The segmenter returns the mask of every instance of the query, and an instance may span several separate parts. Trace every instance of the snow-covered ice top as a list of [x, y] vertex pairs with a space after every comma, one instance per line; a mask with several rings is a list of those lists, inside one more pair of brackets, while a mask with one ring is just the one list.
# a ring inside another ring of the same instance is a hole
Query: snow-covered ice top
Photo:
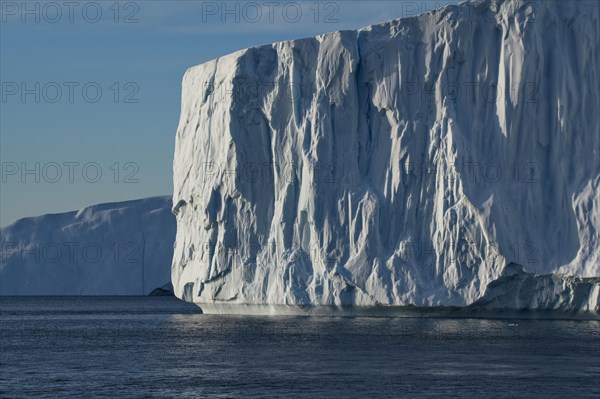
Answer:
[[[178, 225], [172, 272], [175, 295], [199, 304], [308, 305], [469, 305], [483, 297], [489, 284], [500, 278], [507, 263], [522, 264], [526, 273], [600, 277], [600, 100], [600, 12], [597, 1], [557, 1], [483, 0], [448, 6], [420, 16], [386, 22], [356, 31], [344, 31], [238, 51], [187, 70], [183, 80], [182, 109], [176, 140], [173, 201]], [[581, 307], [598, 309], [598, 291], [588, 291]]]
[[155, 289], [169, 283], [176, 224], [171, 211], [171, 197], [153, 197], [144, 199], [90, 206], [77, 211], [21, 219], [1, 229], [0, 270], [0, 295], [147, 295]]

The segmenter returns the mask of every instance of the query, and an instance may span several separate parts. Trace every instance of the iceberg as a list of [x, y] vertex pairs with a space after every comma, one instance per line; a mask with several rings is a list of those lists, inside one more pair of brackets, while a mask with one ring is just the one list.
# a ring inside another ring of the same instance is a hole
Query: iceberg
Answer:
[[[285, 307], [469, 306], [475, 304], [512, 308], [600, 311], [600, 238], [600, 13], [597, 1], [563, 1], [483, 0], [447, 6], [419, 16], [390, 21], [354, 31], [342, 31], [242, 50], [188, 69], [183, 78], [181, 115], [176, 135], [173, 208], [178, 225], [172, 267], [172, 282], [176, 296], [199, 305], [204, 312], [257, 312]], [[535, 287], [534, 297], [517, 300], [523, 286]], [[514, 263], [523, 271], [510, 275]]]
[[176, 223], [171, 210], [172, 204], [170, 195], [143, 199], [90, 206], [77, 211], [21, 219], [0, 229], [1, 244], [0, 253], [0, 295], [24, 296], [29, 295], [133, 295], [166, 294], [170, 289], [170, 267], [172, 260]]
[[600, 294], [600, 277], [593, 277], [585, 278], [553, 274], [539, 275], [524, 272], [523, 266], [512, 263], [505, 268], [502, 276], [488, 285], [485, 295], [473, 304], [472, 308], [496, 309], [500, 310], [509, 309], [522, 311], [533, 310], [549, 310], [558, 309], [565, 312], [575, 313], [581, 311], [598, 310], [598, 298]]

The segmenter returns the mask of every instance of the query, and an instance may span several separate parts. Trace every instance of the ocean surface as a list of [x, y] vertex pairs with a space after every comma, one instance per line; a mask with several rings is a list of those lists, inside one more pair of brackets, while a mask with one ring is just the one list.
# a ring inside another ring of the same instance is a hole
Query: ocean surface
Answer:
[[445, 318], [417, 317], [389, 318], [348, 317], [266, 317], [201, 315], [196, 307], [171, 297], [42, 297], [26, 298], [0, 297], [0, 398], [172, 398], [193, 398], [216, 397], [228, 398], [297, 397], [318, 398], [423, 397], [466, 398], [600, 398], [600, 321]]

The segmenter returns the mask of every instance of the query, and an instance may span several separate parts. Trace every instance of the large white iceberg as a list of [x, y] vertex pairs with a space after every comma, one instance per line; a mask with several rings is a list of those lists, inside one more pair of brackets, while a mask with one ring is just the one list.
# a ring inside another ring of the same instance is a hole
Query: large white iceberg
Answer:
[[168, 290], [176, 224], [171, 211], [171, 197], [154, 197], [145, 199], [95, 205], [72, 212], [20, 219], [12, 224], [0, 229], [1, 244], [0, 253], [0, 295], [143, 295]]
[[[520, 308], [504, 294], [512, 295], [505, 269], [510, 262], [522, 265], [524, 279], [552, 273], [557, 285], [579, 287], [568, 309], [599, 310], [599, 279], [578, 280], [567, 276], [600, 277], [600, 22], [597, 1], [484, 1], [453, 5], [417, 17], [395, 20], [355, 31], [345, 31], [242, 50], [189, 69], [183, 80], [182, 109], [176, 140], [173, 201], [178, 227], [171, 275], [176, 295], [209, 311], [229, 311], [236, 305], [387, 305], [460, 306], [481, 303]], [[549, 300], [530, 299], [521, 307], [561, 309], [565, 303], [558, 292]], [[536, 283], [532, 296], [548, 297], [548, 283]]]

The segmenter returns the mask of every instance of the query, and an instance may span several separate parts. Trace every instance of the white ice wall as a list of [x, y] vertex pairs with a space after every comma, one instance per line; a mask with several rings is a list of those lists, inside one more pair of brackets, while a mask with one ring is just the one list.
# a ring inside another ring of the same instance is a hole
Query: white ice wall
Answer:
[[183, 82], [182, 109], [176, 141], [173, 202], [178, 224], [172, 274], [176, 295], [200, 303], [290, 304], [371, 304], [467, 305], [482, 297], [488, 284], [499, 277], [508, 261], [519, 263], [530, 273], [559, 273], [589, 277], [600, 276], [600, 100], [600, 21], [597, 1], [508, 1], [498, 0], [448, 6], [422, 16], [387, 22], [357, 31], [347, 31], [242, 50], [187, 70]]

